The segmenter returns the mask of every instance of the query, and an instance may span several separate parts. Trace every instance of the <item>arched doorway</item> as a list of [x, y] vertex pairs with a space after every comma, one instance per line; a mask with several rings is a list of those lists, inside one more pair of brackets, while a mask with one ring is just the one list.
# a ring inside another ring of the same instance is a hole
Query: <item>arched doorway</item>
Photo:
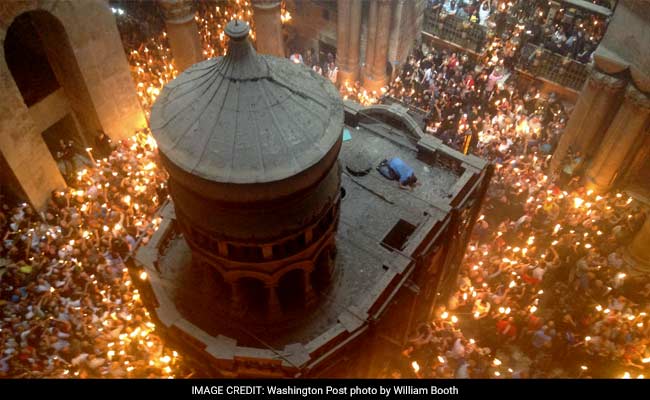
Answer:
[[15, 17], [7, 30], [4, 42], [4, 57], [12, 77], [28, 110], [28, 114], [36, 126], [36, 130], [56, 161], [63, 175], [74, 177], [74, 171], [84, 163], [89, 162], [85, 148], [92, 147], [95, 135], [101, 128], [98, 117], [78, 64], [77, 59], [61, 21], [47, 11], [35, 10], [22, 13]]
[[[104, 1], [61, 2], [53, 0], [12, 2], [0, 12], [0, 41], [3, 45], [0, 51], [0, 107], [4, 112], [0, 113], [0, 152], [3, 158], [1, 163], [10, 169], [13, 177], [0, 171], [1, 191], [15, 193], [38, 209], [45, 207], [52, 191], [64, 188], [66, 184], [43, 138], [43, 133], [49, 128], [68, 117], [61, 125], [45, 135], [56, 143], [57, 131], [76, 131], [77, 149], [82, 149], [81, 156], [85, 155], [85, 143], [92, 142], [98, 129], [102, 129], [115, 141], [128, 138], [137, 130], [146, 127], [146, 120], [139, 103], [137, 93], [115, 22], [108, 3]], [[27, 74], [36, 80], [17, 77], [25, 68], [15, 68], [22, 53], [23, 60], [29, 60]], [[15, 81], [36, 82], [36, 95], [27, 95], [27, 85]], [[33, 68], [42, 68], [36, 74]], [[42, 71], [47, 64], [49, 71]]]

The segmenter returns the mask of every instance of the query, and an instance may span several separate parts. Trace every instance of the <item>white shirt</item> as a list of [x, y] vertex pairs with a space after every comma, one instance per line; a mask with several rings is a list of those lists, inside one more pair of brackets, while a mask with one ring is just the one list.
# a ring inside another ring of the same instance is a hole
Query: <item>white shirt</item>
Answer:
[[457, 11], [457, 4], [452, 8], [451, 4], [451, 0], [449, 0], [445, 2], [444, 9], [447, 14], [451, 15], [455, 15]]
[[329, 69], [328, 74], [329, 79], [334, 83], [336, 83], [337, 79], [338, 71], [338, 67], [334, 67]]
[[[483, 2], [479, 8], [479, 23], [484, 26], [487, 24], [487, 20], [491, 14], [491, 10], [489, 6], [489, 2]], [[488, 4], [488, 8], [486, 9], [483, 8], [483, 4], [487, 4], [486, 3]]]
[[289, 59], [293, 62], [296, 63], [303, 63], [303, 59], [301, 55], [299, 53], [295, 53], [291, 55]]

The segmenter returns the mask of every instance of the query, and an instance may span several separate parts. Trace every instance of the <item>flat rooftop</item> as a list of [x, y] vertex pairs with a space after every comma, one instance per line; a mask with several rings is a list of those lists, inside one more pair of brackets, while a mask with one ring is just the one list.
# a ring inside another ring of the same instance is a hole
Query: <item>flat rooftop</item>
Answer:
[[[342, 200], [340, 217], [336, 240], [337, 246], [336, 271], [331, 284], [316, 306], [308, 315], [292, 320], [289, 327], [273, 332], [252, 331], [236, 323], [215, 317], [214, 308], [202, 306], [213, 303], [216, 287], [209, 280], [189, 272], [191, 265], [191, 251], [184, 239], [179, 236], [173, 239], [159, 261], [161, 282], [165, 293], [190, 320], [211, 336], [221, 335], [238, 338], [238, 344], [251, 347], [268, 346], [280, 349], [291, 343], [306, 343], [317, 337], [337, 322], [341, 314], [347, 310], [350, 316], [364, 322], [365, 317], [350, 310], [363, 309], [358, 305], [389, 272], [391, 261], [398, 256], [410, 263], [410, 256], [381, 243], [401, 219], [415, 227], [414, 234], [425, 220], [441, 220], [447, 215], [446, 210], [438, 205], [447, 203], [450, 191], [460, 176], [441, 166], [429, 165], [417, 159], [417, 148], [404, 137], [397, 136], [392, 140], [381, 134], [385, 124], [361, 124], [358, 128], [347, 127], [350, 138], [344, 141], [339, 159], [343, 170], [341, 181], [345, 194]], [[398, 182], [385, 179], [376, 169], [381, 160], [398, 156], [414, 170], [420, 184], [413, 190], [400, 189]], [[344, 168], [362, 153], [371, 168], [366, 176], [354, 176]], [[187, 293], [192, 294], [193, 302], [187, 302]], [[174, 301], [182, 294], [184, 301]], [[195, 276], [190, 281], [187, 276]]]
[[[213, 307], [217, 285], [191, 269], [191, 251], [182, 236], [174, 237], [159, 258], [159, 273], [150, 274], [150, 280], [157, 298], [163, 296], [170, 300], [166, 305], [174, 305], [183, 316], [210, 336], [236, 338], [236, 346], [264, 349], [273, 357], [285, 360], [296, 355], [287, 354], [287, 348], [297, 344], [306, 355], [318, 343], [326, 342], [325, 336], [332, 337], [338, 331], [353, 331], [367, 322], [369, 311], [396, 276], [400, 275], [412, 262], [411, 253], [415, 251], [416, 245], [408, 242], [410, 237], [422, 242], [423, 234], [432, 230], [433, 224], [446, 219], [454, 190], [458, 190], [461, 174], [443, 166], [422, 161], [418, 157], [418, 148], [412, 139], [380, 122], [361, 123], [357, 128], [347, 126], [339, 159], [342, 167], [341, 185], [345, 193], [341, 201], [340, 219], [336, 236], [337, 251], [335, 272], [330, 286], [310, 312], [294, 319], [277, 330], [272, 327], [257, 329], [220, 316]], [[419, 184], [414, 190], [401, 189], [397, 181], [385, 179], [376, 169], [381, 160], [399, 157], [415, 171]], [[370, 170], [365, 176], [357, 176], [346, 169], [347, 165], [368, 166]], [[399, 246], [386, 239], [398, 226], [407, 227], [406, 233], [397, 233]], [[188, 302], [188, 292], [193, 300]]]

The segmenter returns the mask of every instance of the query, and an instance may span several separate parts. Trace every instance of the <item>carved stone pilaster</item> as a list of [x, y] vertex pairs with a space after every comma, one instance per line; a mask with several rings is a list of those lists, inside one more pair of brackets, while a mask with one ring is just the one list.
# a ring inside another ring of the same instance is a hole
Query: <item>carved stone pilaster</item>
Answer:
[[203, 51], [201, 42], [198, 31], [198, 26], [194, 20], [195, 14], [192, 0], [158, 0], [159, 7], [163, 15], [170, 44], [176, 68], [181, 72], [196, 63], [202, 61], [203, 57]]
[[605, 192], [613, 187], [620, 172], [625, 169], [630, 160], [634, 159], [635, 153], [634, 146], [647, 127], [650, 116], [650, 99], [631, 84], [626, 87], [623, 101], [607, 131], [600, 145], [597, 153], [587, 171], [588, 186], [597, 191]]
[[285, 57], [285, 49], [282, 30], [281, 13], [280, 1], [274, 0], [253, 0], [252, 2], [256, 36], [256, 48], [259, 53], [271, 55], [278, 57]]
[[592, 68], [588, 77], [587, 82], [583, 89], [571, 115], [565, 130], [559, 142], [551, 162], [551, 169], [556, 171], [561, 167], [569, 148], [581, 152], [588, 157], [595, 152], [604, 133], [607, 129], [621, 103], [626, 81], [598, 71]]

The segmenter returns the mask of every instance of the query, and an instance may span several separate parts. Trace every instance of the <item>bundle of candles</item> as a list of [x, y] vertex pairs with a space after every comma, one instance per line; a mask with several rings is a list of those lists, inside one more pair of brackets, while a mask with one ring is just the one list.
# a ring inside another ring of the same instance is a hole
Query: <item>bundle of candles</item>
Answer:
[[351, 100], [366, 106], [378, 103], [382, 95], [386, 93], [388, 87], [382, 87], [379, 92], [373, 91], [370, 92], [362, 87], [359, 82], [353, 84], [347, 81], [345, 81], [339, 88], [341, 95], [344, 100]]

